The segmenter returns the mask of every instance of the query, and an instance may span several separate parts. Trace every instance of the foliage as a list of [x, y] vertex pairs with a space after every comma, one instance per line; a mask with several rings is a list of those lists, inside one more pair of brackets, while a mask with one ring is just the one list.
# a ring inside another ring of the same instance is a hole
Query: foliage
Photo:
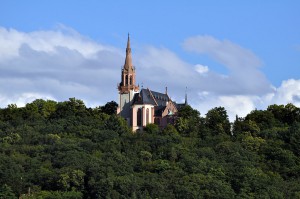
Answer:
[[231, 134], [230, 129], [230, 123], [228, 117], [227, 112], [224, 107], [217, 107], [213, 109], [212, 109], [207, 112], [205, 120], [205, 124], [208, 128], [212, 129], [212, 134], [215, 135], [222, 134], [226, 134], [230, 135]]
[[12, 191], [11, 187], [7, 186], [9, 185], [3, 184], [0, 188], [0, 199], [15, 199], [17, 198]]
[[112, 101], [107, 103], [103, 106], [101, 107], [100, 108], [100, 109], [102, 112], [107, 114], [110, 115], [116, 114], [118, 105], [116, 102]]
[[244, 118], [237, 117], [232, 127], [228, 119], [227, 111], [222, 107], [217, 107], [209, 110], [205, 117], [201, 117], [198, 111], [189, 106], [180, 109], [174, 126], [170, 125], [163, 129], [154, 124], [148, 124], [141, 133], [132, 133], [125, 120], [115, 114], [117, 104], [109, 101], [106, 105], [95, 108], [87, 108], [81, 100], [71, 98], [67, 101], [59, 102], [38, 99], [20, 108], [13, 104], [0, 110], [0, 198], [26, 198], [30, 199], [47, 198], [84, 198], [88, 199], [101, 198], [300, 198], [300, 115], [299, 108], [291, 104], [285, 105], [270, 105], [267, 110], [254, 110]]

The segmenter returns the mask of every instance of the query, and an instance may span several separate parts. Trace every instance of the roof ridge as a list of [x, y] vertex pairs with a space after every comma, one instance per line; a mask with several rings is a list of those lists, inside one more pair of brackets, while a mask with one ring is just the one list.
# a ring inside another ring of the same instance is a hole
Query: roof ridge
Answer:
[[157, 107], [158, 105], [158, 104], [153, 95], [150, 89], [148, 88], [146, 89], [149, 91], [150, 95], [154, 101], [156, 105]]

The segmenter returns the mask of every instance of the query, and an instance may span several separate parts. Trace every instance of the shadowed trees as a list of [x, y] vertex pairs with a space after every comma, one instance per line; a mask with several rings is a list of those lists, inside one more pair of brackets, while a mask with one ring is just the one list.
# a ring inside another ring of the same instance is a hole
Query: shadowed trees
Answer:
[[269, 106], [267, 110], [254, 110], [244, 118], [237, 117], [232, 127], [228, 119], [227, 111], [222, 107], [212, 108], [203, 118], [198, 111], [189, 106], [181, 108], [174, 126], [170, 125], [163, 129], [154, 124], [148, 124], [142, 132], [133, 134], [124, 119], [115, 114], [116, 102], [109, 102], [105, 105], [95, 108], [87, 108], [81, 100], [71, 98], [64, 102], [57, 102], [49, 100], [36, 100], [20, 108], [14, 105], [10, 105], [6, 108], [0, 109], [0, 198], [73, 198], [207, 198], [299, 198], [300, 192], [300, 164], [299, 155], [300, 125], [298, 108], [292, 104]]

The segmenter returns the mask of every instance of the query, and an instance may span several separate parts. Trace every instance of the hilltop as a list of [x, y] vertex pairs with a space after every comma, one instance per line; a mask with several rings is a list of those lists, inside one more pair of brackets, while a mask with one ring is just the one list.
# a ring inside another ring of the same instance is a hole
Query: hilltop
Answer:
[[12, 105], [0, 110], [0, 198], [60, 198], [200, 198], [300, 198], [300, 142], [300, 109], [292, 104], [282, 105], [270, 105], [267, 110], [255, 110], [251, 112], [244, 118], [237, 117], [233, 125], [229, 122], [227, 112], [223, 107], [217, 107], [209, 111], [205, 116], [201, 116], [199, 112], [188, 105], [179, 110], [177, 119], [174, 125], [169, 125], [163, 129], [158, 128], [155, 124], [150, 124], [145, 127], [143, 132], [133, 133], [127, 125], [125, 120], [114, 113], [118, 105], [114, 102], [110, 102], [103, 106], [95, 108], [87, 108], [81, 100], [70, 97], [69, 101], [61, 102], [36, 100], [22, 108]]

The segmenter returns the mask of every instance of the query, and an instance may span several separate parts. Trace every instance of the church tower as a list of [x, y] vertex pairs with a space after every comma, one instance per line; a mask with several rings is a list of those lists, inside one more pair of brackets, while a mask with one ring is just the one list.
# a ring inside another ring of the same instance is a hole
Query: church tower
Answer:
[[130, 38], [128, 33], [128, 37], [126, 51], [126, 56], [124, 65], [122, 69], [121, 76], [121, 81], [118, 85], [119, 97], [119, 106], [117, 111], [119, 115], [125, 118], [129, 124], [131, 123], [130, 119], [131, 117], [131, 103], [134, 96], [134, 94], [139, 92], [139, 86], [136, 86], [136, 81], [135, 68], [132, 63], [132, 59], [130, 43]]

